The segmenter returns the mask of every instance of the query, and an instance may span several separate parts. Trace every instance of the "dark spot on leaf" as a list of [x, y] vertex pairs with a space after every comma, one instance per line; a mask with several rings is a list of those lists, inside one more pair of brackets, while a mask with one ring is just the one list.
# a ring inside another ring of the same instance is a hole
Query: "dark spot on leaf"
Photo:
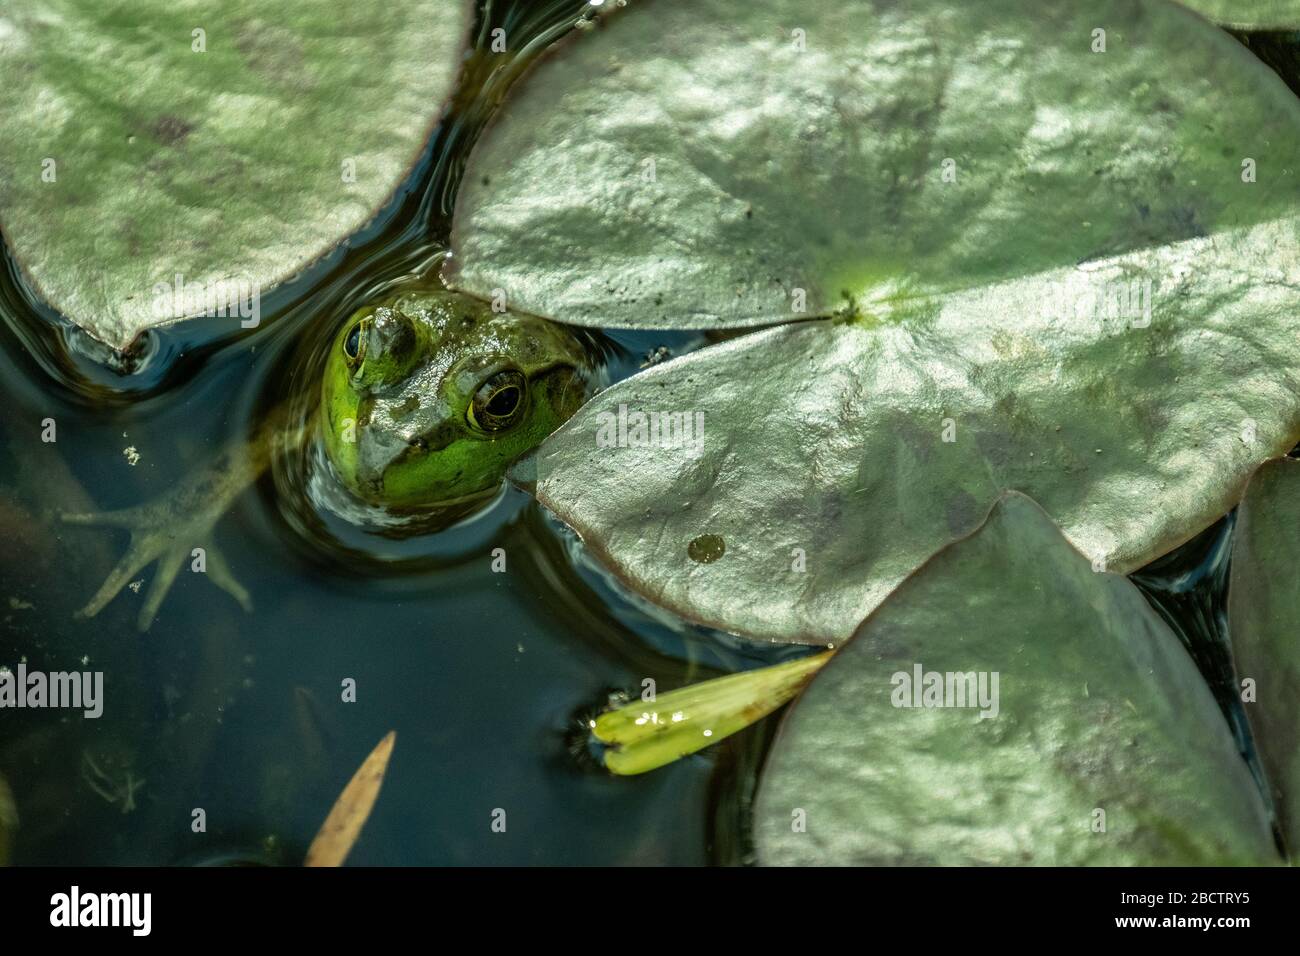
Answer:
[[157, 141], [166, 146], [173, 146], [180, 145], [194, 129], [193, 125], [173, 115], [162, 115], [155, 123], [151, 131], [152, 135]]
[[725, 541], [721, 536], [714, 534], [704, 534], [693, 539], [688, 546], [688, 556], [695, 562], [705, 564], [713, 562], [722, 557], [725, 552]]
[[949, 500], [945, 509], [945, 517], [948, 533], [954, 537], [962, 536], [971, 532], [979, 523], [982, 516], [979, 502], [967, 491], [959, 489]]
[[1197, 238], [1204, 237], [1207, 233], [1199, 218], [1197, 210], [1191, 206], [1182, 206], [1176, 208], [1171, 212], [1170, 219], [1174, 227], [1176, 238]]

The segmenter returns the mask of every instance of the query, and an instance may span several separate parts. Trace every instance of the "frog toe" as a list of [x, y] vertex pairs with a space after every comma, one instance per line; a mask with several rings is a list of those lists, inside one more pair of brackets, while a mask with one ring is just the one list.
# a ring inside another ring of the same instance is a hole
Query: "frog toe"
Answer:
[[140, 610], [137, 622], [138, 630], [143, 633], [149, 630], [165, 597], [170, 590], [182, 566], [189, 555], [185, 549], [180, 549], [164, 555], [159, 559], [154, 580], [151, 584], [144, 603]]
[[139, 509], [135, 508], [104, 511], [76, 512], [59, 512], [58, 517], [65, 523], [87, 526], [116, 527], [132, 529], [138, 525]]
[[95, 594], [76, 615], [81, 618], [90, 618], [96, 615], [127, 585], [131, 578], [142, 570], [152, 559], [143, 546], [134, 539], [127, 551], [111, 571]]
[[207, 572], [212, 583], [233, 597], [245, 612], [251, 613], [253, 609], [251, 598], [248, 591], [234, 576], [228, 563], [220, 551], [214, 548], [210, 548], [207, 557]]

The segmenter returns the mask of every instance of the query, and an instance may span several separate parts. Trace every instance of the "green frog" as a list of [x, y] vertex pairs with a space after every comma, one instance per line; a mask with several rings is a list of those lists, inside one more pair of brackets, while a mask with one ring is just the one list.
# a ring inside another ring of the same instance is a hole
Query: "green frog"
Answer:
[[572, 416], [595, 389], [595, 377], [586, 346], [574, 331], [541, 318], [508, 311], [497, 311], [480, 300], [442, 289], [412, 285], [357, 310], [337, 329], [324, 366], [317, 411], [306, 423], [290, 427], [277, 415], [256, 430], [246, 446], [227, 448], [213, 465], [157, 501], [118, 511], [62, 514], [67, 522], [125, 528], [132, 534], [128, 550], [79, 614], [93, 617], [153, 561], [158, 566], [138, 619], [141, 630], [147, 629], [180, 570], [202, 550], [207, 578], [250, 610], [250, 597], [211, 540], [212, 529], [237, 496], [270, 465], [273, 447], [314, 439], [321, 440], [333, 472], [349, 492], [366, 503], [405, 513], [428, 513], [436, 524], [448, 524], [492, 500], [511, 465]]

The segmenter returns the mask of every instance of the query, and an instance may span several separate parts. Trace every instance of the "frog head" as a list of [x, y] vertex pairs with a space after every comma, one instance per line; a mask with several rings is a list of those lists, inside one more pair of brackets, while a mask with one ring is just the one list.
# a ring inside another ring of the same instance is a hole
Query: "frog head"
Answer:
[[457, 508], [489, 496], [499, 488], [509, 466], [559, 427], [584, 403], [592, 388], [591, 367], [583, 344], [572, 331], [544, 319], [490, 308], [485, 302], [445, 290], [412, 289], [361, 308], [342, 325], [329, 349], [322, 386], [322, 421], [326, 451], [338, 475], [354, 494], [371, 503], [397, 509]]

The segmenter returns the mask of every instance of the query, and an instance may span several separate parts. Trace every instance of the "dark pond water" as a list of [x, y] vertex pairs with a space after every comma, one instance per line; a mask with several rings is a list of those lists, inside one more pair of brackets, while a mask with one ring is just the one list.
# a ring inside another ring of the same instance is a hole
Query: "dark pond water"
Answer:
[[[687, 625], [619, 591], [566, 531], [520, 491], [507, 491], [486, 513], [442, 534], [396, 540], [349, 526], [315, 507], [301, 463], [285, 457], [237, 502], [218, 527], [216, 541], [252, 595], [251, 615], [202, 577], [183, 572], [147, 634], [134, 626], [143, 593], [124, 592], [92, 621], [73, 618], [127, 545], [125, 532], [63, 526], [54, 512], [132, 506], [157, 496], [251, 431], [268, 412], [309, 392], [322, 349], [343, 317], [375, 294], [434, 265], [443, 252], [456, 183], [474, 136], [533, 51], [569, 28], [585, 2], [487, 2], [478, 22], [481, 49], [493, 26], [506, 26], [517, 57], [474, 57], [467, 84], [403, 190], [363, 233], [301, 278], [263, 299], [263, 328], [245, 333], [229, 320], [199, 320], [149, 336], [128, 356], [108, 355], [39, 304], [6, 257], [0, 288], [0, 664], [50, 671], [103, 670], [106, 708], [98, 721], [51, 711], [7, 711], [0, 740], [0, 766], [22, 813], [15, 863], [298, 863], [332, 802], [364, 756], [390, 728], [399, 735], [383, 794], [350, 861], [358, 864], [739, 863], [748, 859], [747, 807], [775, 717], [693, 758], [640, 778], [614, 779], [594, 765], [577, 727], [615, 691], [637, 691], [648, 676], [661, 690], [802, 653], [760, 648]], [[1223, 589], [1231, 527], [1229, 518], [1136, 578], [1186, 641], [1251, 753], [1233, 687], [1223, 628]], [[681, 353], [703, 343], [694, 335], [608, 333], [599, 347], [611, 379], [630, 374], [660, 345]], [[507, 573], [492, 573], [490, 552], [500, 546], [508, 555]], [[357, 701], [342, 701], [341, 681], [356, 680]], [[1256, 37], [1282, 61], [1287, 42]], [[45, 419], [57, 422], [57, 442], [41, 441]], [[206, 833], [190, 829], [195, 808], [206, 812]], [[489, 826], [497, 809], [506, 810], [506, 833]]]

